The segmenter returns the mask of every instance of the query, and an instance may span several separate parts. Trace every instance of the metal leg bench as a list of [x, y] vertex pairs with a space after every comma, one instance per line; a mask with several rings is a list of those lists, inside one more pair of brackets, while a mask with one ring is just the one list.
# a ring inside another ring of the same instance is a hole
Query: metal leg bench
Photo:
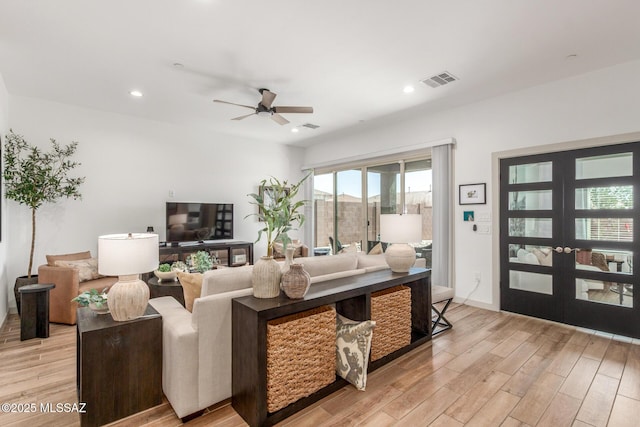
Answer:
[[[434, 336], [452, 328], [453, 326], [451, 322], [446, 319], [445, 315], [446, 311], [455, 295], [454, 289], [447, 287], [435, 285], [432, 285], [432, 310], [434, 313], [432, 317], [432, 336]], [[439, 311], [435, 304], [445, 302], [444, 307]]]

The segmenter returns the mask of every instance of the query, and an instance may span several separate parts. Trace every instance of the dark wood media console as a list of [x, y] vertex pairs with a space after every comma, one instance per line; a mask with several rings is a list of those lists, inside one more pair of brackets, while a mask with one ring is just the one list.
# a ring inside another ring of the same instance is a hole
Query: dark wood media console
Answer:
[[237, 298], [232, 301], [232, 404], [234, 408], [250, 426], [270, 426], [282, 420], [339, 389], [348, 383], [337, 376], [336, 381], [313, 394], [297, 401], [274, 413], [267, 413], [267, 380], [266, 375], [267, 321], [329, 304], [335, 304], [337, 313], [354, 320], [369, 320], [371, 315], [371, 293], [400, 285], [411, 287], [411, 305], [412, 335], [410, 344], [369, 364], [370, 372], [431, 339], [431, 296], [430, 269], [414, 268], [408, 273], [394, 273], [389, 270], [385, 270], [313, 284], [303, 300], [291, 300], [282, 293], [278, 297], [269, 299], [259, 299], [252, 296]]
[[206, 251], [217, 258], [223, 266], [238, 266], [248, 264], [253, 264], [253, 243], [244, 241], [235, 241], [212, 241], [208, 242], [184, 244], [176, 246], [167, 245], [159, 248], [159, 253], [160, 263], [171, 263], [175, 261], [185, 261], [190, 254], [200, 251]]

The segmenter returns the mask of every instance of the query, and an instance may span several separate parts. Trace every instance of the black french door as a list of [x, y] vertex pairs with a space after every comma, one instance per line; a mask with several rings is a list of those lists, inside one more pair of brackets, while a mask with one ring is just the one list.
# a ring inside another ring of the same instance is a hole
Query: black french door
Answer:
[[640, 143], [609, 146], [505, 159], [500, 161], [500, 261], [501, 309], [513, 312], [632, 337], [640, 338], [640, 301], [634, 290], [639, 279], [633, 268], [639, 262], [637, 246], [640, 239], [636, 226], [640, 220]]

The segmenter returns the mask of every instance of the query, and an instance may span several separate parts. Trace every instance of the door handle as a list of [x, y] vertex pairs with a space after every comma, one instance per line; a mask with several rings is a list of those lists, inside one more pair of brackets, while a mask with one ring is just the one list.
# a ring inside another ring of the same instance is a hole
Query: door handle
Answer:
[[559, 246], [558, 246], [553, 250], [558, 253], [564, 253], [568, 254], [574, 251], [576, 251], [576, 248], [565, 247], [563, 248]]

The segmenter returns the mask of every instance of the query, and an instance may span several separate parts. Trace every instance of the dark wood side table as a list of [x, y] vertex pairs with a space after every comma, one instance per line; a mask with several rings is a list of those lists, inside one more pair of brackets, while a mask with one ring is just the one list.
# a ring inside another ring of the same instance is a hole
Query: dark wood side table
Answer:
[[175, 298], [179, 303], [185, 306], [184, 294], [182, 286], [178, 280], [174, 281], [161, 281], [156, 277], [154, 276], [147, 281], [150, 291], [150, 298], [155, 298], [165, 296], [171, 296]]
[[86, 412], [80, 414], [81, 426], [100, 426], [163, 403], [162, 402], [162, 317], [149, 305], [143, 316], [135, 320], [116, 322], [110, 314], [97, 314], [87, 307], [79, 307], [77, 313], [77, 385], [79, 402], [86, 402]]
[[20, 337], [21, 341], [36, 338], [45, 338], [49, 337], [49, 290], [55, 288], [55, 284], [33, 284], [20, 287], [18, 290], [20, 296], [21, 310], [20, 318], [21, 320], [21, 326]]

